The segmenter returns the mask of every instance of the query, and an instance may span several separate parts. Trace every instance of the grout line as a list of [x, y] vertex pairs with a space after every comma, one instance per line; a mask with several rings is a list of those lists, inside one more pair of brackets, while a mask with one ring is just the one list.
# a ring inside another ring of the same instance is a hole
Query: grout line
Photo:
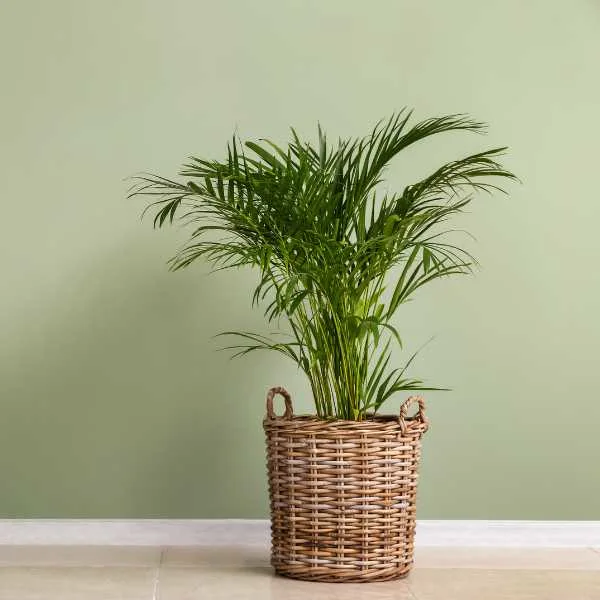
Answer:
[[158, 565], [156, 566], [156, 570], [154, 578], [153, 587], [153, 593], [152, 600], [159, 600], [159, 586], [160, 572], [165, 552], [165, 549], [161, 549], [159, 559]]

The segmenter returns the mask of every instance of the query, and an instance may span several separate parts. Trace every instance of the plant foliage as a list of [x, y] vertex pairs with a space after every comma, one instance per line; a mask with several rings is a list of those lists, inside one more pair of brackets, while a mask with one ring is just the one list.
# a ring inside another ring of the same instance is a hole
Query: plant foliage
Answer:
[[193, 228], [189, 241], [169, 263], [174, 270], [186, 267], [200, 257], [209, 260], [217, 270], [250, 265], [261, 271], [253, 296], [253, 304], [263, 304], [268, 322], [287, 323], [288, 333], [268, 336], [250, 332], [226, 332], [239, 340], [232, 347], [238, 355], [264, 349], [277, 351], [290, 358], [308, 375], [318, 417], [362, 420], [397, 391], [427, 389], [421, 381], [405, 375], [414, 355], [401, 368], [392, 364], [391, 343], [402, 343], [391, 318], [419, 288], [441, 277], [469, 273], [475, 261], [469, 253], [448, 242], [446, 222], [470, 203], [475, 193], [501, 190], [495, 182], [516, 178], [496, 161], [506, 148], [494, 148], [451, 161], [397, 194], [383, 194], [377, 189], [387, 165], [398, 153], [433, 135], [452, 131], [481, 132], [485, 127], [463, 115], [438, 116], [411, 125], [411, 113], [404, 110], [377, 124], [367, 137], [329, 142], [319, 126], [317, 145], [304, 140], [292, 129], [288, 147], [281, 147], [269, 140], [242, 143], [235, 136], [228, 145], [227, 159], [220, 161], [191, 157], [176, 180], [150, 174], [137, 177], [130, 196], [149, 196], [156, 228], [177, 220]]

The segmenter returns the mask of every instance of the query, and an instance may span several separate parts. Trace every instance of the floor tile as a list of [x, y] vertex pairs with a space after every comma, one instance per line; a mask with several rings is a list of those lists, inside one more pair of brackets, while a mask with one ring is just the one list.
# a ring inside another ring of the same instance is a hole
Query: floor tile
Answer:
[[459, 547], [448, 548], [442, 547], [422, 547], [415, 550], [415, 569], [425, 568], [488, 569], [551, 569], [600, 570], [600, 555], [589, 548], [513, 548]]
[[64, 568], [21, 568], [5, 567], [0, 569], [0, 600], [151, 600], [153, 595], [156, 568], [117, 567], [79, 568], [68, 567]]
[[209, 566], [221, 567], [254, 566], [268, 567], [270, 563], [269, 549], [265, 547], [241, 546], [221, 546], [217, 547], [166, 547], [163, 553], [162, 564], [166, 566], [194, 567]]
[[407, 579], [393, 582], [366, 584], [324, 584], [299, 581], [275, 576], [269, 564], [268, 547], [239, 545], [214, 547], [173, 547], [162, 549], [149, 547], [92, 547], [0, 546], [0, 600], [127, 600], [152, 600], [157, 570], [160, 575], [156, 591], [158, 600], [279, 600], [427, 600], [600, 600], [600, 553], [598, 549], [514, 548], [418, 548], [415, 568]]
[[13, 566], [33, 567], [40, 566], [145, 566], [149, 567], [158, 566], [161, 555], [161, 549], [157, 547], [90, 546], [89, 546], [0, 546], [0, 567]]
[[600, 571], [532, 570], [422, 569], [413, 571], [408, 584], [417, 600], [598, 600], [600, 596]]
[[197, 600], [206, 598], [212, 600], [379, 600], [415, 600], [405, 580], [381, 583], [361, 584], [329, 584], [301, 581], [275, 576], [270, 568], [264, 567], [230, 568], [195, 568], [168, 567], [161, 569], [158, 590], [158, 600]]

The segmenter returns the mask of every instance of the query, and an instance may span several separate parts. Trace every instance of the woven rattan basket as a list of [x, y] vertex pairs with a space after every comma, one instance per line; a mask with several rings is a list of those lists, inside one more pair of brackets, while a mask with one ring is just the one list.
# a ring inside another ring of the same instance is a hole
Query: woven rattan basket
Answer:
[[[290, 394], [280, 387], [270, 389], [267, 398], [267, 414], [263, 423], [266, 436], [272, 536], [271, 563], [278, 574], [301, 579], [334, 582], [361, 582], [389, 580], [406, 576], [412, 566], [415, 525], [415, 507], [421, 437], [428, 427], [422, 398], [412, 397], [403, 403], [398, 416], [381, 416], [363, 421], [323, 420], [308, 416], [294, 416]], [[276, 416], [273, 410], [274, 394], [282, 394], [286, 403], [284, 416]], [[418, 403], [418, 413], [413, 417], [406, 417], [410, 403]]]

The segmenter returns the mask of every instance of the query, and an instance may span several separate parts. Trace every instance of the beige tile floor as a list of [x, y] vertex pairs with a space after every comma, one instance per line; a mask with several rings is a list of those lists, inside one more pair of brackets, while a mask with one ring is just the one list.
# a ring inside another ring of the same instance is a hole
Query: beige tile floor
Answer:
[[0, 546], [0, 600], [226, 600], [404, 600], [600, 600], [600, 548], [526, 549], [504, 548], [422, 548], [417, 551], [415, 568], [407, 579], [395, 582], [368, 584], [321, 584], [290, 580], [273, 576], [265, 549], [257, 546], [176, 548]]

